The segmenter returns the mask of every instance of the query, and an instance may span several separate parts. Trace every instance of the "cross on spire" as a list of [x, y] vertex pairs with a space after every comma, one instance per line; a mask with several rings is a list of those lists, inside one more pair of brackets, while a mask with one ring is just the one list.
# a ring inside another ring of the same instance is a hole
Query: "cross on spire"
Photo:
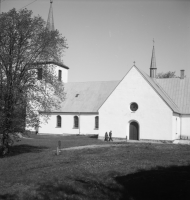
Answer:
[[48, 17], [47, 23], [47, 27], [49, 31], [54, 31], [54, 25], [53, 12], [53, 8], [52, 3], [53, 5], [53, 0], [50, 0], [50, 7]]

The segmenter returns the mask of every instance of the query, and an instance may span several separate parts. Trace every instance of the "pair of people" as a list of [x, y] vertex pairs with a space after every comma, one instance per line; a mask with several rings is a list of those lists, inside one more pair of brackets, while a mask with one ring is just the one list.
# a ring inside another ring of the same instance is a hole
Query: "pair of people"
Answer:
[[105, 137], [104, 141], [113, 141], [112, 136], [112, 131], [109, 132], [109, 137], [107, 132], [105, 133]]

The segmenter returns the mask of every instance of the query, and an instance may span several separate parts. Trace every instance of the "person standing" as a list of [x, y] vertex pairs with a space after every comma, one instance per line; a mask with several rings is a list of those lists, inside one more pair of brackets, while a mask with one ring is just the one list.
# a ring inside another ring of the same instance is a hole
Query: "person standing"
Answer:
[[109, 141], [113, 141], [112, 136], [112, 131], [110, 131], [109, 134]]
[[108, 141], [108, 133], [107, 132], [105, 133], [105, 137], [104, 141]]

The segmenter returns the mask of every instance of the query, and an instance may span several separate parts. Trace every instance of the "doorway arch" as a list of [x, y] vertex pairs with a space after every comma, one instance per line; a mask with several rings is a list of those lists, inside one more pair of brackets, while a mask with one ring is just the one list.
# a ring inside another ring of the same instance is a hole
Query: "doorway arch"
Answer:
[[139, 125], [136, 121], [132, 121], [131, 123], [130, 121], [129, 130], [129, 140], [139, 140]]

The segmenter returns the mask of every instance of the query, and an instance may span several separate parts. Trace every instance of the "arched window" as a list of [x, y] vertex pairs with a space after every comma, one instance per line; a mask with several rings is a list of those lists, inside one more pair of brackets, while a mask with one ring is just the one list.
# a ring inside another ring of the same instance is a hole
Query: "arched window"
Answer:
[[60, 69], [58, 72], [58, 80], [61, 81], [62, 79], [62, 71]]
[[95, 118], [95, 129], [98, 129], [99, 127], [99, 117], [97, 115]]
[[61, 121], [62, 123], [61, 116], [58, 115], [57, 118], [57, 127], [61, 127]]
[[78, 128], [79, 126], [79, 120], [78, 116], [74, 116], [74, 128]]

